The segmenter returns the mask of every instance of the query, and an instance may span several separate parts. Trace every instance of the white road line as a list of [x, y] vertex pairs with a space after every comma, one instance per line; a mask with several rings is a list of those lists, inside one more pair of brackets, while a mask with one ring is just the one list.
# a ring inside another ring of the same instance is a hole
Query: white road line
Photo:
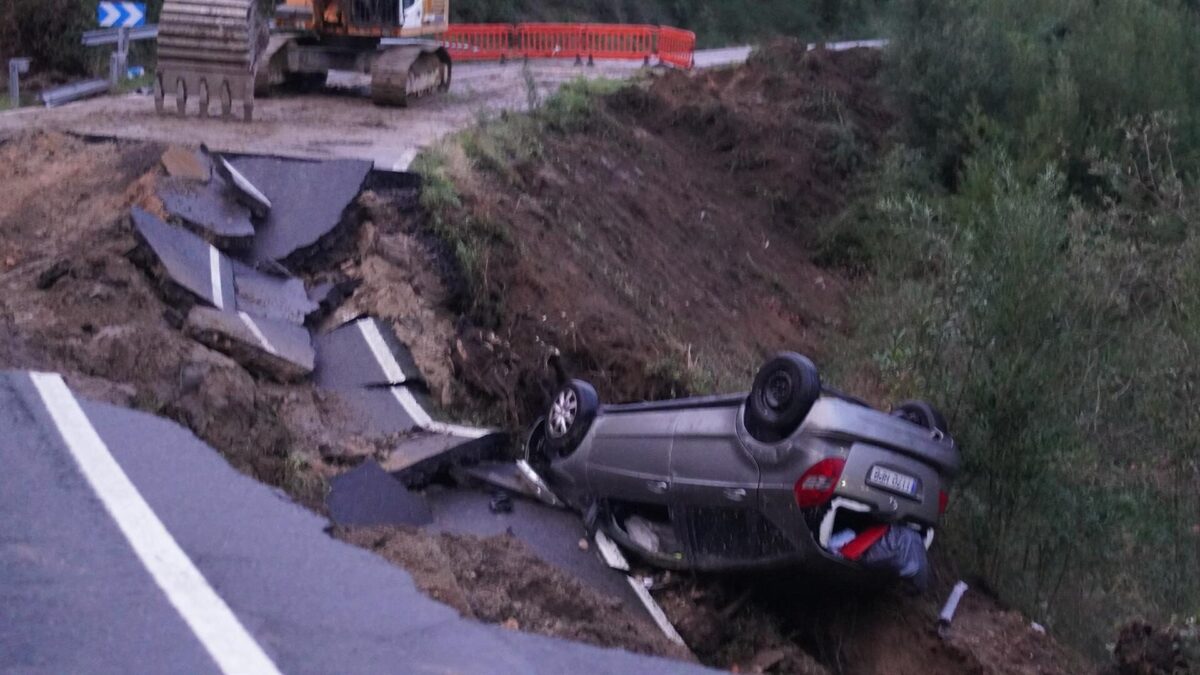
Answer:
[[415, 425], [422, 428], [427, 428], [434, 422], [429, 414], [421, 407], [407, 387], [403, 386], [395, 386], [390, 388], [391, 393], [400, 405], [413, 420]]
[[[640, 578], [626, 573], [626, 580], [656, 624], [668, 639], [682, 646], [688, 647], [656, 600], [652, 597]], [[630, 567], [627, 560], [611, 539], [601, 531], [597, 530], [593, 539], [606, 565], [614, 569], [628, 571]]]
[[239, 310], [238, 314], [242, 321], [260, 344], [264, 350], [273, 355], [278, 356], [278, 352], [272, 344], [262, 332], [259, 327], [247, 313]]
[[604, 532], [597, 530], [594, 536], [595, 542], [603, 560], [610, 567], [625, 572], [629, 572], [630, 568], [628, 562], [620, 552], [616, 545]]
[[368, 318], [357, 321], [357, 325], [376, 361], [383, 371], [388, 382], [393, 384], [404, 382], [406, 378], [400, 366], [386, 344], [374, 320]]
[[83, 474], [148, 571], [222, 671], [228, 674], [278, 674], [278, 669], [223, 600], [212, 588], [173, 538], [111, 454], [59, 374], [33, 372], [31, 379], [58, 430]]
[[[491, 432], [486, 429], [445, 423], [433, 420], [429, 414], [419, 403], [408, 388], [404, 386], [392, 386], [391, 391], [392, 395], [411, 418], [416, 426], [432, 432], [446, 434], [469, 439], [479, 439]], [[401, 383], [407, 379], [384, 339], [373, 319], [362, 319], [356, 323], [375, 360], [382, 370], [388, 383]]]
[[415, 425], [428, 431], [445, 434], [468, 439], [478, 439], [491, 433], [488, 429], [451, 424], [433, 420], [428, 413], [415, 398], [407, 386], [395, 386], [390, 388], [393, 396], [406, 412], [413, 420]]
[[220, 262], [221, 254], [215, 247], [209, 244], [209, 256], [211, 285], [211, 289], [213, 297], [213, 304], [219, 309], [224, 309], [223, 286], [221, 276], [221, 267]]

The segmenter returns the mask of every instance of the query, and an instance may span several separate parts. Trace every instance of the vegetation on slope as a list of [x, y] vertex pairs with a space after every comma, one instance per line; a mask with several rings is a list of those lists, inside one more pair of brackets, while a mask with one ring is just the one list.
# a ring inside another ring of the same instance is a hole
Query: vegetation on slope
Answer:
[[926, 396], [944, 406], [965, 452], [966, 466], [951, 508], [947, 542], [964, 573], [978, 574], [1029, 614], [1097, 654], [1120, 621], [1142, 614], [1161, 622], [1200, 611], [1200, 427], [1197, 352], [1200, 347], [1200, 77], [1200, 52], [1193, 38], [1200, 26], [1195, 4], [1152, 0], [1114, 0], [1105, 2], [972, 0], [956, 3], [905, 0], [894, 5], [890, 78], [906, 133], [877, 176], [878, 197], [824, 231], [825, 248], [871, 273], [871, 290], [858, 307], [857, 337], [840, 360], [846, 368], [872, 368], [893, 397]]

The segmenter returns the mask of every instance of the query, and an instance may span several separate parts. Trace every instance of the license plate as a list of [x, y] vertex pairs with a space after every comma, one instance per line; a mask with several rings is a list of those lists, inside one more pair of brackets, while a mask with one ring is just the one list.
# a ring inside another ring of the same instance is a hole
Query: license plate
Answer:
[[877, 465], [871, 468], [867, 481], [869, 484], [912, 497], [918, 496], [919, 483], [917, 478]]

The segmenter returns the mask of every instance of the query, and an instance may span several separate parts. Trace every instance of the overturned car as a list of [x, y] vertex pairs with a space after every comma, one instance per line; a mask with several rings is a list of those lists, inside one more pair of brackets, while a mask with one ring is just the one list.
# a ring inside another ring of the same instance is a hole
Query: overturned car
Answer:
[[555, 396], [547, 414], [533, 425], [526, 446], [526, 459], [559, 499], [581, 512], [588, 523], [649, 564], [664, 568], [709, 571], [764, 569], [801, 565], [881, 577], [904, 578], [923, 589], [929, 574], [926, 552], [947, 502], [948, 483], [959, 468], [959, 451], [940, 413], [926, 402], [907, 402], [886, 414], [858, 399], [822, 385], [816, 367], [804, 356], [786, 351], [769, 360], [758, 372], [749, 393], [632, 404], [601, 404], [593, 387], [580, 379], [567, 382]]

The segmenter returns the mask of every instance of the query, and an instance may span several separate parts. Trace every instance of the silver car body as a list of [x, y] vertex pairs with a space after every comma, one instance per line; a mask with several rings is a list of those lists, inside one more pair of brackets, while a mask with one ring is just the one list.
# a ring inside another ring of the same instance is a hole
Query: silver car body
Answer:
[[[902, 524], [921, 531], [928, 547], [940, 517], [939, 496], [959, 467], [959, 451], [950, 437], [869, 407], [848, 397], [827, 393], [819, 398], [795, 432], [777, 443], [760, 443], [749, 434], [744, 423], [745, 394], [650, 403], [601, 406], [576, 451], [552, 461], [547, 470], [550, 484], [567, 502], [596, 515], [596, 523], [626, 547], [638, 548], [611, 515], [618, 508], [666, 513], [680, 538], [682, 554], [658, 556], [652, 551], [637, 551], [656, 564], [687, 569], [726, 570], [784, 566], [823, 559], [854, 567], [828, 550], [830, 535], [844, 520]], [[823, 459], [838, 457], [846, 461], [831, 500], [817, 509], [800, 509], [793, 493], [798, 478]], [[876, 466], [916, 480], [915, 488], [907, 494], [869, 481]]]

